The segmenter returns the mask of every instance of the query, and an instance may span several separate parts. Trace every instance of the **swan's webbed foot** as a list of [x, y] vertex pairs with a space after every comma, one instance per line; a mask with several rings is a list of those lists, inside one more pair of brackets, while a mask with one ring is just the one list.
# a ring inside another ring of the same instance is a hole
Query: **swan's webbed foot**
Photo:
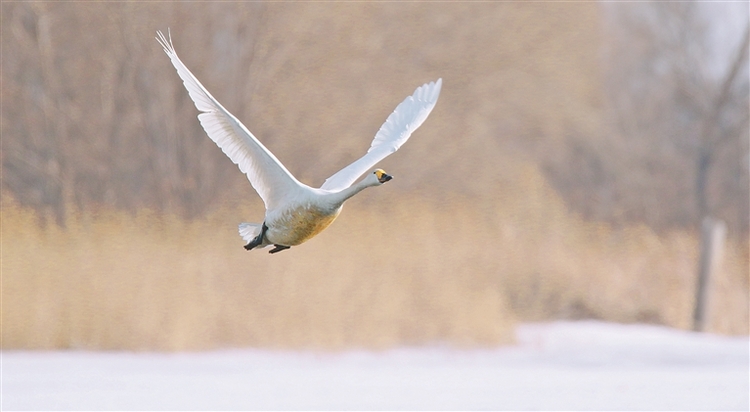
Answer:
[[254, 239], [244, 246], [245, 249], [249, 251], [250, 250], [262, 244], [263, 238], [268, 228], [264, 222], [262, 225], [261, 232]]
[[269, 251], [270, 254], [272, 254], [285, 250], [290, 249], [290, 246], [286, 246], [275, 244], [275, 248]]

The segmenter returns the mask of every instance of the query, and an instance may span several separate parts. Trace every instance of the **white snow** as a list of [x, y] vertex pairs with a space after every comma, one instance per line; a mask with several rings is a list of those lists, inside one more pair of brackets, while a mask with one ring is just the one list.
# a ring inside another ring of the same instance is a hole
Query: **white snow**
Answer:
[[65, 410], [138, 409], [142, 410], [301, 409], [392, 409], [599, 410], [748, 410], [750, 406], [749, 342], [747, 337], [727, 337], [642, 325], [621, 325], [587, 321], [521, 325], [518, 329], [518, 346], [481, 350], [462, 350], [448, 347], [406, 348], [380, 352], [350, 351], [341, 353], [238, 350], [175, 354], [59, 351], [55, 352], [2, 351], [2, 410]]

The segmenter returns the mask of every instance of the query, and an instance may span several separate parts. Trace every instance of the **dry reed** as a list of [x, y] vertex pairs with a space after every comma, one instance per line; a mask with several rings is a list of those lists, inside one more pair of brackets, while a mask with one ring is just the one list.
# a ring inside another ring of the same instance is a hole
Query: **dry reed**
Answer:
[[[308, 243], [276, 255], [244, 251], [234, 228], [241, 216], [259, 215], [259, 211], [231, 207], [194, 222], [144, 211], [136, 215], [106, 210], [96, 215], [70, 215], [66, 229], [38, 225], [37, 216], [5, 198], [2, 210], [2, 335], [4, 348], [63, 348], [157, 350], [189, 350], [241, 346], [336, 349], [351, 347], [380, 348], [441, 342], [459, 346], [496, 345], [511, 341], [514, 321], [559, 318], [597, 318], [623, 322], [652, 322], [683, 328], [690, 327], [697, 249], [696, 235], [682, 231], [660, 236], [645, 227], [613, 228], [572, 216], [533, 167], [522, 167], [514, 178], [516, 182], [491, 201], [446, 199], [440, 204], [413, 196], [396, 204], [380, 193], [369, 193], [348, 205], [335, 225]], [[717, 333], [748, 333], [748, 290], [747, 249], [730, 241], [722, 269], [715, 280], [709, 328]]]

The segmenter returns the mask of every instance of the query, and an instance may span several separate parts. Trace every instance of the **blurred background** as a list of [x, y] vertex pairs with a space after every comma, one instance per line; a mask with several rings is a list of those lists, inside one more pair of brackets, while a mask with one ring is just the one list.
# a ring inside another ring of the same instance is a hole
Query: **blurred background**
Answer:
[[[719, 264], [711, 280], [705, 331], [747, 335], [749, 294], [748, 3], [177, 3], [97, 3], [29, 2], [2, 4], [2, 348], [53, 349], [195, 350], [228, 347], [344, 349], [444, 343], [465, 348], [512, 343], [516, 323], [556, 319], [595, 319], [692, 328], [700, 250], [700, 224], [706, 216], [721, 219], [728, 229]], [[303, 182], [314, 187], [364, 153], [386, 116], [419, 85], [443, 77], [443, 90], [435, 110], [407, 144], [380, 165], [397, 177], [390, 185], [355, 196], [333, 226], [306, 244], [277, 255], [246, 252], [236, 230], [239, 221], [262, 221], [264, 206], [243, 175], [203, 133], [194, 106], [170, 62], [153, 37], [169, 28], [181, 59], [219, 101], [236, 116]]]

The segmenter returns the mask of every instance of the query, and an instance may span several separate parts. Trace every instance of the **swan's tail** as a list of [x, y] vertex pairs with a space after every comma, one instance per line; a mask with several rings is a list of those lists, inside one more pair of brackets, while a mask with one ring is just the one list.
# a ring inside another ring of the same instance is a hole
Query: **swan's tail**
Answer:
[[262, 224], [256, 223], [241, 223], [238, 228], [240, 236], [247, 242], [250, 242], [256, 238], [258, 234], [260, 234], [262, 228]]

